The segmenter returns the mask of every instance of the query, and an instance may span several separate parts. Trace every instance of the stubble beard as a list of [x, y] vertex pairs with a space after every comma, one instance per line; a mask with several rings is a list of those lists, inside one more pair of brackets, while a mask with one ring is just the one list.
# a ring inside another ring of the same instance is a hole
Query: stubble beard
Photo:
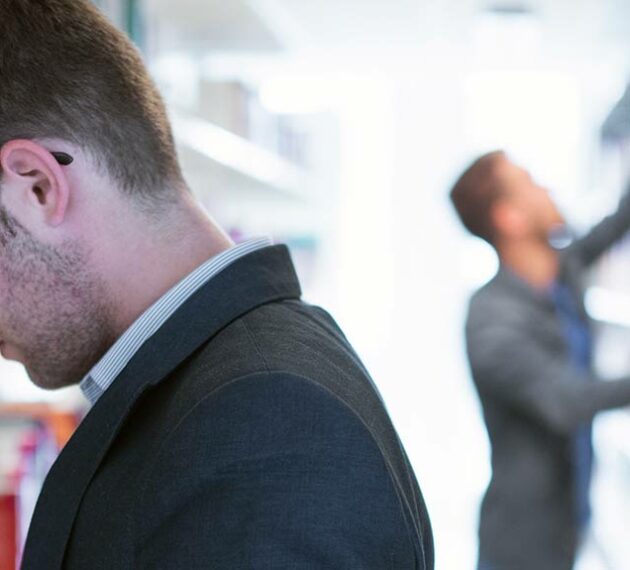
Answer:
[[78, 383], [113, 343], [116, 337], [113, 316], [112, 304], [103, 281], [88, 270], [88, 251], [78, 242], [69, 242], [56, 246], [39, 242], [0, 205], [0, 281], [2, 285], [0, 311], [3, 338], [19, 349], [20, 357], [32, 382], [42, 388], [52, 390]]

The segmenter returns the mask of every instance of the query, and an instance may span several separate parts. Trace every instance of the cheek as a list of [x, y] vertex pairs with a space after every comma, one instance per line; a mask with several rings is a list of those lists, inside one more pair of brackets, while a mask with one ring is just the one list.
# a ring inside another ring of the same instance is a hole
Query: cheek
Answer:
[[8, 340], [13, 340], [17, 343], [23, 343], [36, 332], [40, 314], [33, 310], [37, 308], [42, 304], [34, 294], [38, 281], [33, 273], [29, 272], [26, 276], [20, 273], [18, 262], [13, 267], [14, 271], [3, 271], [7, 268], [0, 268], [0, 336], [6, 335]]

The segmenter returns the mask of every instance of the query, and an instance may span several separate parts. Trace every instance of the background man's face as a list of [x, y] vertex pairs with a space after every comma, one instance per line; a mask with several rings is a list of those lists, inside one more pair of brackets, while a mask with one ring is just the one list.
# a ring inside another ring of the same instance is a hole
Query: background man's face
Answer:
[[34, 384], [47, 389], [60, 388], [80, 381], [102, 354], [114, 342], [106, 292], [98, 280], [86, 270], [86, 253], [76, 242], [57, 247], [39, 242], [7, 212], [0, 202], [0, 343], [0, 351], [5, 358], [22, 362]]
[[528, 232], [535, 237], [547, 240], [555, 228], [565, 224], [565, 220], [551, 197], [548, 190], [534, 181], [529, 172], [512, 162], [507, 157], [502, 159], [499, 172], [504, 188], [505, 197], [511, 205], [519, 210], [526, 222]]

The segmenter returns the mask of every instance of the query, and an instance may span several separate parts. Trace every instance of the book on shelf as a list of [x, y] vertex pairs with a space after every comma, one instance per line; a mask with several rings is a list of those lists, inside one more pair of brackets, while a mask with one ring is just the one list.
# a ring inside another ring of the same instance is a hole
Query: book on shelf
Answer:
[[20, 559], [30, 522], [44, 479], [59, 453], [72, 434], [80, 419], [75, 413], [56, 410], [52, 405], [36, 404], [11, 405], [0, 405], [0, 567], [4, 570], [17, 570], [20, 566]]

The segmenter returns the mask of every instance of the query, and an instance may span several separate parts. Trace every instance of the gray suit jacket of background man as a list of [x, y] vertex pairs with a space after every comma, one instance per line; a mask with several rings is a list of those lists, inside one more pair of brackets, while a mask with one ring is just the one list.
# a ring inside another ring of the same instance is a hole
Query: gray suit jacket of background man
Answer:
[[[493, 564], [493, 570], [566, 570], [572, 568], [579, 537], [574, 512], [574, 469], [571, 448], [572, 437], [577, 426], [592, 419], [597, 412], [630, 404], [630, 379], [604, 381], [580, 371], [571, 364], [564, 332], [550, 295], [535, 291], [503, 266], [491, 281], [474, 294], [470, 304], [466, 330], [467, 348], [472, 374], [481, 402], [492, 450], [492, 478], [482, 504], [480, 519], [480, 559]], [[617, 211], [564, 251], [561, 257], [561, 281], [571, 289], [584, 316], [583, 281], [585, 270], [612, 245], [624, 236], [630, 226], [630, 199], [626, 193]]]

